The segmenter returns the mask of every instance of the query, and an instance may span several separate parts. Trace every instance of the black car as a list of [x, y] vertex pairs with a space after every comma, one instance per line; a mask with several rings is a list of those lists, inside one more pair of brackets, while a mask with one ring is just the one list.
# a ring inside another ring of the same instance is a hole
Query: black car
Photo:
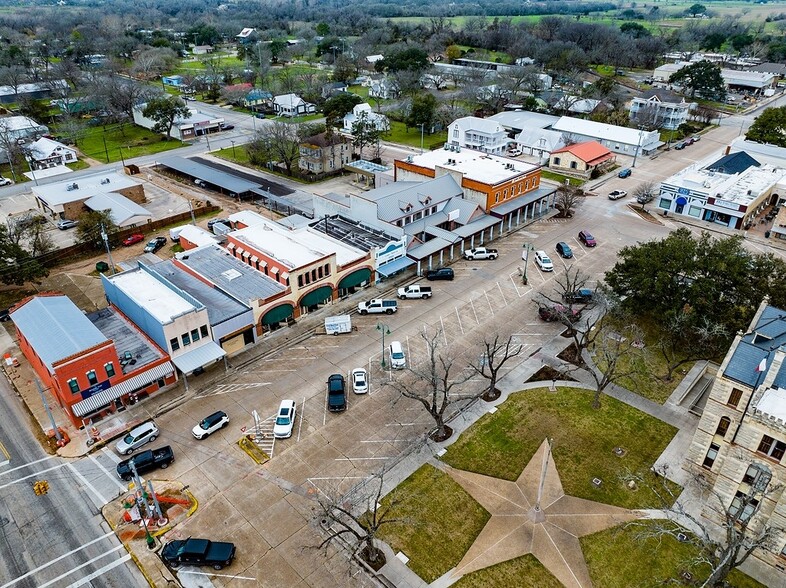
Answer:
[[150, 241], [144, 248], [144, 252], [149, 253], [154, 253], [156, 252], [166, 245], [167, 241], [166, 237], [160, 236]]
[[563, 242], [558, 242], [556, 245], [556, 250], [560, 256], [564, 258], [569, 259], [573, 257], [573, 253], [571, 249], [567, 243]]
[[232, 124], [220, 123], [220, 130], [225, 131], [234, 129], [236, 127]]
[[572, 292], [564, 292], [561, 298], [567, 302], [573, 302], [586, 303], [590, 302], [593, 298], [593, 291], [587, 288], [582, 288]]
[[133, 476], [133, 472], [130, 465], [132, 461], [136, 470], [139, 475], [143, 474], [158, 468], [166, 469], [175, 459], [171, 446], [165, 446], [157, 449], [143, 451], [132, 457], [122, 461], [117, 464], [116, 469], [118, 476], [123, 480], [127, 481], [131, 480]]
[[426, 279], [430, 281], [437, 280], [454, 280], [454, 272], [452, 268], [440, 268], [435, 270], [427, 270], [425, 274]]
[[177, 567], [184, 564], [195, 565], [209, 565], [218, 570], [230, 565], [236, 554], [236, 548], [234, 544], [229, 542], [215, 542], [205, 539], [189, 538], [185, 540], [173, 540], [166, 543], [161, 551], [161, 556], [164, 561], [173, 567]]
[[338, 412], [346, 410], [346, 390], [344, 377], [340, 374], [332, 374], [327, 381], [328, 397], [328, 410], [332, 412]]

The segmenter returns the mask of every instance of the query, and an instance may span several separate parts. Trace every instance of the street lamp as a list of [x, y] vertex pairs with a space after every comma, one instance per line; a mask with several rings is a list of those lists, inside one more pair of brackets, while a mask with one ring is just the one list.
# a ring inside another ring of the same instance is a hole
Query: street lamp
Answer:
[[234, 140], [230, 140], [232, 147], [233, 160], [235, 157], [235, 142]]
[[528, 261], [529, 253], [533, 248], [531, 244], [527, 243], [523, 244], [524, 252], [524, 257], [523, 280], [523, 284], [527, 286], [528, 280], [527, 275]]
[[383, 369], [386, 368], [385, 351], [385, 334], [390, 335], [391, 333], [390, 329], [384, 323], [378, 322], [376, 326], [376, 329], [381, 332], [381, 342], [382, 356], [381, 365]]
[[421, 142], [420, 153], [422, 154], [424, 150], [424, 124], [426, 123], [420, 123], [419, 125], [421, 129]]
[[641, 144], [643, 133], [643, 129], [639, 129], [639, 137], [634, 155], [634, 157], [633, 162], [631, 168], [635, 168], [637, 158]]

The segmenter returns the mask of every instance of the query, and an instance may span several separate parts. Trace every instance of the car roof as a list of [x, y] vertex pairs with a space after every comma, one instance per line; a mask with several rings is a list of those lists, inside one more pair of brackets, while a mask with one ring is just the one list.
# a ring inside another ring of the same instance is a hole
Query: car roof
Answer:
[[294, 408], [296, 404], [294, 400], [288, 399], [283, 399], [280, 404], [279, 411], [285, 410], [290, 410]]

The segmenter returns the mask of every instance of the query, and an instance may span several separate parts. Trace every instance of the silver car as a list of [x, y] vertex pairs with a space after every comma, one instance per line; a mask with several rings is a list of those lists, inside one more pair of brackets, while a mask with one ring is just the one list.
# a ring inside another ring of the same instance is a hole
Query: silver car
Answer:
[[148, 421], [133, 428], [121, 439], [116, 443], [116, 451], [122, 455], [130, 455], [134, 450], [147, 443], [152, 442], [156, 439], [159, 434], [159, 429], [153, 421]]

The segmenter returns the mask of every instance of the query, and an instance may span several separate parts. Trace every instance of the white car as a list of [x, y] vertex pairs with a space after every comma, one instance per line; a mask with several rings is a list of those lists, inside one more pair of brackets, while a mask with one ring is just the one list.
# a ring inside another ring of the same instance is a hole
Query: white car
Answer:
[[356, 394], [364, 394], [368, 392], [368, 386], [367, 373], [365, 369], [361, 368], [352, 369], [351, 376], [353, 391]]
[[274, 426], [273, 433], [275, 438], [280, 439], [287, 438], [291, 436], [295, 424], [296, 404], [294, 400], [282, 400], [279, 408]]
[[626, 196], [627, 196], [627, 192], [623, 190], [615, 190], [611, 192], [610, 192], [608, 196], [609, 200], [615, 200], [620, 199]]
[[554, 270], [553, 264], [551, 260], [548, 256], [545, 251], [541, 250], [535, 251], [535, 261], [538, 266], [542, 271], [546, 272], [550, 272]]
[[229, 417], [224, 411], [218, 411], [201, 420], [192, 430], [192, 433], [195, 438], [199, 440], [211, 435], [213, 433], [226, 426], [229, 422]]

